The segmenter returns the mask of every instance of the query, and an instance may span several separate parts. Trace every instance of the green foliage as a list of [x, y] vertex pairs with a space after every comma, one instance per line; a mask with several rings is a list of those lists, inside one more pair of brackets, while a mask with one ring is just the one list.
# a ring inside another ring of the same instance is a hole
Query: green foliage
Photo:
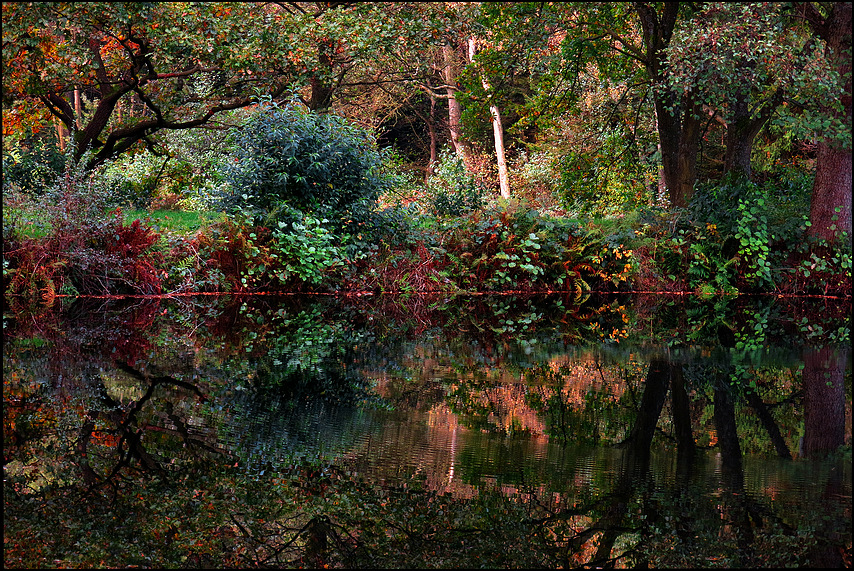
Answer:
[[423, 209], [429, 214], [439, 216], [462, 216], [482, 207], [485, 190], [477, 181], [473, 174], [468, 171], [462, 158], [451, 150], [446, 149], [441, 154], [428, 181], [425, 194], [422, 200], [426, 202]]
[[785, 5], [780, 3], [738, 3], [714, 2], [704, 5], [691, 21], [677, 29], [667, 49], [668, 84], [680, 92], [691, 92], [723, 116], [731, 118], [737, 100], [750, 93], [746, 100], [754, 102], [756, 114], [767, 104], [774, 111], [782, 102], [782, 94], [791, 101], [772, 121], [777, 125], [784, 125], [798, 132], [811, 131], [825, 133], [850, 149], [850, 125], [827, 116], [819, 107], [839, 99], [843, 83], [832, 70], [819, 42], [814, 42], [812, 34], [792, 23]]
[[335, 271], [342, 268], [347, 260], [346, 249], [341, 237], [332, 232], [326, 219], [319, 220], [309, 215], [302, 215], [291, 209], [289, 216], [293, 222], [278, 221], [274, 230], [261, 226], [251, 226], [241, 215], [216, 224], [197, 236], [198, 256], [201, 261], [197, 286], [232, 291], [251, 291], [300, 289], [306, 285], [332, 287], [336, 281], [332, 276]]
[[739, 215], [735, 230], [735, 237], [739, 242], [739, 252], [745, 261], [748, 271], [744, 273], [748, 281], [760, 287], [772, 285], [771, 268], [769, 259], [769, 243], [771, 236], [769, 236], [767, 219], [763, 212], [764, 199], [758, 198], [753, 205], [745, 200], [739, 200], [738, 211]]
[[133, 155], [129, 154], [107, 163], [100, 173], [102, 182], [123, 206], [140, 209], [149, 207], [163, 181], [163, 173], [168, 161], [168, 157], [159, 157], [146, 152]]
[[[651, 164], [645, 160], [639, 160], [638, 153], [632, 134], [613, 129], [591, 135], [599, 139], [598, 148], [587, 150], [569, 150], [559, 161], [559, 193], [565, 207], [568, 211], [601, 215], [616, 214], [652, 201], [652, 197], [646, 183], [650, 178]], [[595, 131], [596, 127], [590, 127], [589, 131]]]
[[327, 219], [319, 220], [310, 216], [305, 216], [302, 222], [278, 222], [279, 230], [273, 231], [272, 259], [282, 261], [283, 268], [276, 275], [281, 283], [288, 283], [294, 276], [304, 282], [319, 285], [330, 271], [342, 267], [346, 260], [345, 248], [341, 245], [341, 240], [323, 225], [329, 223]]
[[221, 204], [231, 212], [241, 212], [256, 224], [268, 221], [289, 221], [292, 210], [309, 213], [316, 217], [329, 219], [336, 229], [356, 228], [361, 225], [377, 223], [374, 214], [378, 197], [389, 185], [381, 170], [383, 160], [367, 133], [332, 114], [318, 114], [301, 109], [294, 103], [282, 107], [267, 101], [234, 137], [231, 158], [224, 172], [231, 189], [221, 198]]
[[32, 137], [27, 140], [20, 141], [13, 138], [4, 136], [2, 153], [3, 193], [5, 197], [8, 192], [20, 191], [28, 195], [41, 195], [49, 189], [65, 169], [66, 157], [58, 151], [55, 140], [51, 137]]
[[[791, 214], [792, 208], [784, 205], [792, 199], [792, 195], [779, 191], [772, 182], [764, 187], [736, 176], [729, 176], [720, 183], [707, 183], [698, 187], [688, 210], [696, 221], [693, 225], [695, 240], [685, 246], [694, 252], [693, 260], [701, 264], [688, 272], [702, 281], [711, 277], [710, 271], [716, 267], [721, 270], [728, 269], [727, 283], [733, 286], [767, 290], [773, 288], [776, 280], [772, 272], [772, 260], [777, 266], [783, 261], [778, 252], [775, 260], [771, 247], [788, 237], [796, 239], [800, 236], [792, 234], [792, 218], [782, 219], [776, 204], [783, 204], [783, 212]], [[769, 220], [772, 216], [778, 220], [779, 231], [774, 231]], [[685, 243], [675, 238], [674, 245], [681, 247]], [[701, 246], [700, 241], [710, 245], [713, 249]], [[692, 287], [696, 287], [698, 283], [692, 282]]]
[[591, 289], [589, 281], [596, 274], [592, 265], [596, 247], [591, 247], [587, 234], [576, 224], [541, 217], [538, 212], [518, 203], [509, 202], [494, 209], [477, 212], [449, 224], [447, 234], [442, 247], [455, 265], [454, 273], [463, 289], [489, 290], [528, 289], [555, 289], [573, 291], [579, 296]]

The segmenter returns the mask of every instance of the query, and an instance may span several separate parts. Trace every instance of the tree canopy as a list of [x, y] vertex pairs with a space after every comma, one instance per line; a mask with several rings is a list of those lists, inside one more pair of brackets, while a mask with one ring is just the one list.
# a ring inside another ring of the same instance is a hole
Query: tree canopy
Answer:
[[[230, 111], [248, 107], [263, 98], [284, 101], [295, 95], [313, 112], [335, 112], [400, 142], [403, 129], [432, 166], [442, 142], [449, 142], [474, 170], [473, 148], [497, 157], [503, 195], [508, 195], [506, 165], [524, 151], [551, 145], [563, 168], [607, 177], [618, 162], [624, 179], [643, 179], [658, 170], [658, 182], [638, 181], [629, 194], [654, 186], [675, 206], [687, 206], [697, 183], [732, 171], [750, 178], [757, 140], [785, 136], [817, 146], [815, 200], [813, 218], [822, 237], [830, 237], [833, 215], [842, 220], [835, 228], [850, 231], [850, 202], [839, 189], [850, 179], [850, 3], [477, 3], [355, 3], [351, 2], [201, 3], [33, 3], [3, 4], [3, 85], [4, 131], [25, 123], [34, 129], [51, 121], [72, 141], [75, 159], [92, 150], [91, 167], [143, 145], [156, 152], [163, 133], [183, 129], [224, 127]], [[722, 133], [720, 152], [709, 139], [716, 131]], [[842, 211], [823, 213], [827, 198]], [[578, 178], [562, 177], [570, 194]], [[585, 109], [596, 111], [582, 120]]]

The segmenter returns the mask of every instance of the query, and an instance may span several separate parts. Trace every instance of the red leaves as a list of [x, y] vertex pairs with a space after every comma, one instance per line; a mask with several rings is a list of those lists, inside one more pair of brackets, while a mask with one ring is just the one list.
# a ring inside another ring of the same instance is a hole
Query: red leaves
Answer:
[[148, 250], [159, 240], [159, 236], [149, 227], [141, 227], [141, 222], [138, 218], [129, 226], [125, 226], [119, 225], [116, 231], [115, 242], [106, 244], [108, 253], [121, 255], [125, 257], [137, 257], [144, 254]]

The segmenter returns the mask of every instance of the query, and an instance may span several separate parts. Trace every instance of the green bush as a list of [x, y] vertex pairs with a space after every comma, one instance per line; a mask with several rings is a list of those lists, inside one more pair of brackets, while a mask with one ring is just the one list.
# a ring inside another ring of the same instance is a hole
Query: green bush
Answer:
[[322, 225], [329, 222], [325, 219], [319, 220], [307, 215], [303, 220], [290, 223], [278, 222], [279, 229], [273, 232], [274, 245], [272, 257], [280, 262], [281, 266], [275, 273], [281, 284], [288, 284], [294, 276], [304, 282], [319, 285], [327, 272], [345, 265], [346, 255], [337, 238]]
[[651, 203], [654, 197], [648, 182], [654, 179], [655, 165], [649, 161], [638, 158], [641, 153], [628, 135], [614, 128], [598, 134], [600, 147], [594, 152], [583, 150], [568, 150], [557, 162], [555, 166], [560, 178], [557, 187], [557, 193], [567, 211], [583, 214], [611, 215]]
[[462, 289], [497, 291], [510, 289], [574, 291], [579, 295], [591, 289], [591, 282], [598, 274], [594, 265], [597, 247], [590, 242], [588, 234], [577, 224], [570, 221], [542, 217], [537, 211], [517, 202], [511, 201], [496, 208], [476, 212], [448, 223], [442, 247], [452, 263], [452, 271]]
[[225, 177], [231, 188], [221, 197], [221, 205], [229, 212], [241, 212], [256, 224], [269, 223], [273, 221], [294, 222], [289, 215], [294, 211], [309, 213], [318, 218], [327, 218], [338, 230], [377, 223], [374, 214], [378, 198], [389, 184], [382, 172], [383, 157], [377, 150], [368, 133], [337, 116], [312, 113], [292, 104], [282, 107], [267, 101], [235, 134], [231, 158], [225, 168]]
[[124, 155], [104, 165], [101, 184], [110, 189], [112, 194], [122, 205], [140, 209], [147, 208], [156, 194], [161, 182], [163, 171], [169, 158], [155, 156], [148, 152]]
[[3, 191], [21, 191], [28, 194], [41, 195], [52, 185], [64, 170], [66, 157], [58, 150], [55, 140], [49, 139], [32, 139], [20, 141], [16, 141], [11, 138], [3, 142], [2, 163], [2, 169]]
[[439, 216], [459, 216], [467, 214], [482, 207], [484, 190], [472, 173], [468, 172], [461, 157], [450, 151], [442, 151], [434, 172], [428, 181], [424, 209], [429, 214]]

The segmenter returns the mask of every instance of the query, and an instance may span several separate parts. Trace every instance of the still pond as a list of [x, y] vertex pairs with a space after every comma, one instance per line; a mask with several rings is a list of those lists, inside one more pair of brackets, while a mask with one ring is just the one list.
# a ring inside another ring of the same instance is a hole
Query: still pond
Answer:
[[850, 300], [674, 297], [472, 296], [210, 296], [108, 300], [65, 298], [60, 306], [41, 313], [4, 315], [4, 567], [256, 568], [295, 567], [365, 568], [835, 567], [851, 565], [852, 521]]

